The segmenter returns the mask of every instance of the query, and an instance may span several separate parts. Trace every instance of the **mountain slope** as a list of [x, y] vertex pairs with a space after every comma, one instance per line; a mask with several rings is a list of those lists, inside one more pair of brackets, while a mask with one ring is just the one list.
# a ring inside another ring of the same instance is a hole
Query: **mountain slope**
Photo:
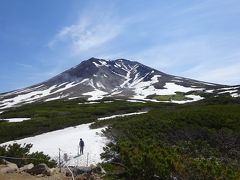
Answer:
[[82, 62], [78, 65], [46, 81], [36, 85], [16, 91], [0, 94], [0, 109], [3, 109], [18, 105], [40, 101], [49, 101], [57, 99], [65, 99], [84, 98], [90, 100], [102, 99], [104, 97], [109, 97], [127, 99], [150, 100], [150, 98], [161, 100], [162, 96], [170, 96], [170, 100], [177, 102], [179, 101], [174, 101], [174, 96], [179, 92], [183, 98], [181, 102], [188, 102], [198, 100], [204, 98], [199, 95], [202, 93], [214, 94], [215, 95], [227, 93], [235, 97], [239, 97], [240, 90], [239, 86], [227, 86], [204, 82], [176, 76], [169, 75], [144, 65], [137, 62], [123, 59], [119, 59], [112, 61], [107, 61], [103, 59], [92, 58]]

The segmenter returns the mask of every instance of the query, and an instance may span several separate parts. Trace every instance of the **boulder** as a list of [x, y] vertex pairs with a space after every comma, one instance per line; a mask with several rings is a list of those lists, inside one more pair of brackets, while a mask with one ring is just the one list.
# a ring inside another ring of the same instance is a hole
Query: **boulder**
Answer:
[[6, 168], [1, 168], [0, 171], [0, 173], [4, 174], [9, 173], [13, 173], [17, 171], [17, 170], [10, 167], [4, 167]]
[[19, 169], [20, 172], [32, 169], [34, 166], [35, 165], [31, 163], [26, 165], [25, 165]]
[[[71, 170], [74, 176], [75, 176], [86, 173], [91, 173], [92, 171], [92, 167], [89, 167], [82, 166], [78, 167], [69, 167]], [[71, 176], [72, 175], [70, 171], [67, 169], [66, 170], [66, 176]]]
[[18, 166], [16, 164], [12, 163], [7, 163], [6, 165], [11, 168], [17, 170], [18, 170]]
[[25, 171], [32, 175], [40, 175], [40, 174], [49, 176], [51, 175], [50, 170], [46, 164], [43, 163], [39, 164], [35, 166], [31, 169]]
[[9, 161], [4, 162], [7, 164], [3, 166], [0, 168], [0, 173], [6, 174], [4, 173], [11, 173], [19, 171], [18, 170], [18, 166], [16, 164], [8, 162]]

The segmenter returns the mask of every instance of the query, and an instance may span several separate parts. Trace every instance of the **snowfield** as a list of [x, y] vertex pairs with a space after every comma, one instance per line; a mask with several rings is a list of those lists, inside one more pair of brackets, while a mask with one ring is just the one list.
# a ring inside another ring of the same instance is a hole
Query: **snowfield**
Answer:
[[103, 95], [107, 95], [109, 93], [96, 89], [95, 90], [90, 92], [84, 93], [82, 95], [90, 96], [92, 97], [88, 98], [88, 101], [92, 101], [101, 99], [105, 96]]
[[32, 119], [30, 118], [10, 118], [6, 119], [2, 119], [0, 120], [11, 122], [20, 122]]
[[[95, 129], [90, 129], [91, 122], [87, 124], [84, 124], [76, 126], [50, 132], [35, 136], [13, 141], [8, 142], [0, 144], [1, 145], [7, 145], [15, 143], [24, 144], [24, 143], [28, 144], [30, 143], [34, 145], [31, 149], [31, 152], [41, 151], [53, 158], [57, 160], [59, 153], [60, 148], [61, 158], [66, 153], [70, 161], [64, 162], [70, 166], [85, 166], [102, 162], [101, 157], [100, 159], [100, 154], [104, 152], [103, 147], [110, 141], [102, 135], [102, 131], [107, 128], [106, 127]], [[98, 120], [112, 119], [113, 118], [141, 114], [148, 113], [145, 111], [139, 112], [124, 114], [120, 114], [106, 117], [102, 118], [98, 118]], [[78, 157], [79, 149], [79, 141], [81, 137], [85, 144], [84, 150], [84, 154]]]
[[[100, 135], [102, 130], [106, 128], [90, 129], [89, 126], [91, 124], [83, 124], [75, 127], [71, 127], [60, 130], [50, 132], [35, 136], [22, 139], [21, 140], [11, 141], [1, 144], [2, 145], [16, 143], [24, 144], [25, 143], [32, 143], [33, 145], [31, 152], [42, 151], [50, 156], [55, 159], [59, 158], [58, 157], [59, 149], [60, 147], [62, 155], [66, 152], [68, 156], [71, 160], [68, 163], [68, 165], [74, 165], [87, 166], [87, 154], [88, 156], [88, 165], [92, 164], [96, 164], [101, 162], [100, 155], [103, 151], [103, 148], [108, 141], [106, 138]], [[85, 146], [84, 151], [84, 155], [80, 156], [76, 158], [72, 158], [77, 155], [79, 150], [78, 146], [80, 138], [84, 139]]]
[[135, 99], [142, 99], [142, 100], [146, 99], [146, 97], [153, 94], [160, 95], [172, 95], [177, 93], [175, 92], [182, 92], [187, 93], [185, 92], [200, 90], [205, 90], [202, 88], [196, 88], [186, 87], [179, 85], [178, 85], [174, 83], [166, 83], [164, 87], [166, 89], [157, 89], [152, 85], [157, 82], [159, 77], [158, 75], [157, 75], [152, 78], [152, 81], [142, 82], [138, 83], [135, 87], [135, 91], [136, 95], [132, 98]]
[[112, 119], [118, 117], [132, 116], [133, 115], [144, 114], [148, 112], [146, 111], [144, 111], [142, 112], [128, 113], [126, 114], [114, 115], [106, 117], [98, 118], [98, 120], [103, 120]]

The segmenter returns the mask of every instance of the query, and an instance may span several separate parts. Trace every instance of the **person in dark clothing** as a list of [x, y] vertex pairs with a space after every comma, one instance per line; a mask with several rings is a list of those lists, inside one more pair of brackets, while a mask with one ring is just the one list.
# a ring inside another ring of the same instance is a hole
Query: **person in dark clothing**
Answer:
[[84, 142], [81, 137], [80, 139], [79, 145], [80, 149], [80, 155], [84, 154], [83, 153], [84, 146]]

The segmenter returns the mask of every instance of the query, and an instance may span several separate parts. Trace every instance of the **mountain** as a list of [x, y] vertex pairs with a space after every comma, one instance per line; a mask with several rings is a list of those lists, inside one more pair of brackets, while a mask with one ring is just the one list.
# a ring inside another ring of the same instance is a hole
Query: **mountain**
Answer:
[[145, 101], [171, 101], [181, 103], [194, 101], [202, 99], [207, 95], [217, 96], [223, 94], [228, 94], [234, 97], [238, 97], [240, 93], [240, 86], [230, 86], [211, 83], [170, 75], [144, 65], [135, 61], [131, 61], [124, 59], [119, 59], [111, 61], [103, 60], [105, 59], [90, 58], [89, 60], [83, 61], [78, 65], [48, 80], [33, 86], [18, 90], [1, 94], [0, 95], [0, 109], [3, 109], [27, 103], [42, 101], [49, 101], [59, 99], [66, 99], [83, 98], [89, 100], [98, 100], [106, 97], [110, 97], [120, 99], [131, 99]]

